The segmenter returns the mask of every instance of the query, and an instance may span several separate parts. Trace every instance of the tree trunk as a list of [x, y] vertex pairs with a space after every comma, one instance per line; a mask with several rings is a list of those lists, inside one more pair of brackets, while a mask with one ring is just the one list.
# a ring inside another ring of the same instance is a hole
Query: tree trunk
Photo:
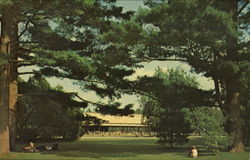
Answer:
[[17, 77], [18, 79], [17, 64], [17, 58], [18, 44], [16, 41], [18, 37], [18, 24], [14, 22], [12, 25], [12, 35], [11, 39], [12, 43], [10, 45], [11, 60], [10, 65], [10, 72], [9, 91], [9, 120], [10, 138], [10, 150], [13, 151], [15, 150], [16, 132], [16, 110], [17, 106], [18, 90]]
[[[233, 139], [233, 143], [230, 149], [230, 152], [244, 152], [243, 135], [242, 127], [242, 123], [240, 103], [240, 95], [239, 90], [240, 86], [238, 80], [237, 81], [238, 75], [235, 75], [225, 80], [226, 92], [226, 98], [225, 107], [227, 114], [227, 126], [229, 133], [232, 133], [234, 137]], [[228, 36], [227, 46], [227, 57], [231, 59], [233, 61], [238, 55], [239, 44], [238, 43], [239, 39], [233, 36], [229, 37]], [[237, 19], [238, 13], [238, 2], [237, 0], [233, 0], [233, 1], [228, 2], [229, 8], [228, 6], [229, 12], [233, 13], [232, 15], [232, 19], [236, 22], [238, 22], [238, 17]], [[235, 23], [235, 31], [237, 31], [237, 23]]]
[[223, 108], [223, 104], [222, 99], [221, 90], [219, 80], [216, 78], [214, 78], [214, 83], [216, 94], [216, 100], [218, 104], [221, 109]]
[[240, 93], [234, 88], [238, 88], [232, 83], [227, 83], [227, 97], [225, 105], [225, 110], [227, 114], [227, 129], [229, 133], [229, 134], [233, 134], [233, 143], [231, 147], [230, 148], [230, 152], [244, 152], [243, 136], [242, 129], [241, 108], [240, 110]]
[[[9, 152], [9, 106], [9, 102], [8, 98], [9, 94], [9, 90], [8, 86], [9, 82], [9, 63], [0, 66], [0, 116], [0, 154], [7, 153]], [[6, 56], [4, 57], [9, 57], [9, 47], [11, 28], [11, 17], [8, 13], [8, 9], [5, 9], [2, 14], [1, 23], [1, 39], [0, 54]]]
[[230, 152], [243, 152], [244, 150], [243, 138], [242, 127], [241, 111], [240, 106], [240, 102], [239, 97], [240, 99], [240, 94], [238, 91], [236, 83], [228, 82], [226, 84], [227, 91], [226, 94], [226, 101], [223, 106], [221, 95], [220, 96], [221, 93], [218, 81], [215, 80], [215, 85], [217, 97], [217, 100], [222, 109], [223, 113], [227, 118], [226, 126], [228, 134], [233, 134], [234, 138], [233, 139], [233, 143], [230, 148]]
[[[0, 155], [4, 153], [8, 153], [9, 151], [9, 136], [8, 117], [8, 67], [9, 69], [8, 64], [4, 65], [1, 65], [0, 68], [1, 72], [0, 70]], [[2, 42], [1, 49], [4, 48], [2, 47], [3, 43]], [[3, 52], [0, 53], [1, 54], [3, 54]]]

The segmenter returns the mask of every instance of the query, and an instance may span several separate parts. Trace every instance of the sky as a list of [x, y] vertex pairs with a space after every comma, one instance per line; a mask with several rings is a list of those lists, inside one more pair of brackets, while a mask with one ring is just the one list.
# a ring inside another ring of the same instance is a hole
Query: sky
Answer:
[[124, 11], [128, 11], [130, 10], [135, 11], [140, 7], [145, 7], [143, 4], [143, 0], [117, 0], [117, 5], [120, 6], [124, 7], [123, 9]]
[[[191, 67], [184, 63], [176, 62], [153, 61], [152, 62], [144, 63], [144, 67], [136, 70], [135, 74], [130, 77], [130, 78], [134, 79], [138, 76], [148, 75], [151, 76], [154, 74], [155, 69], [159, 67], [165, 70], [172, 68], [180, 68], [186, 71], [186, 72], [190, 72]], [[74, 81], [67, 79], [60, 79], [53, 77], [51, 78], [47, 78], [47, 79], [53, 88], [57, 85], [59, 85], [63, 86], [63, 87], [66, 92], [78, 92], [78, 95], [84, 99], [87, 100], [94, 102], [103, 101], [103, 100], [96, 96], [94, 92], [85, 92], [81, 90], [79, 86], [73, 84]], [[140, 7], [146, 7], [144, 6], [143, 5], [143, 1], [139, 0], [118, 0], [117, 5], [119, 6], [123, 6], [125, 11], [131, 10], [135, 11]], [[190, 73], [191, 74], [195, 76], [200, 84], [200, 87], [204, 89], [211, 89], [215, 86], [213, 86], [213, 82], [212, 80], [196, 74]], [[134, 95], [124, 95], [119, 101], [121, 102], [123, 106], [130, 103], [133, 103], [135, 110], [139, 105], [138, 101], [138, 97]], [[31, 71], [36, 69], [36, 67], [29, 68], [25, 67], [27, 68], [22, 68], [18, 69], [22, 72], [24, 72]], [[28, 79], [30, 75], [23, 75], [20, 77], [26, 80]]]

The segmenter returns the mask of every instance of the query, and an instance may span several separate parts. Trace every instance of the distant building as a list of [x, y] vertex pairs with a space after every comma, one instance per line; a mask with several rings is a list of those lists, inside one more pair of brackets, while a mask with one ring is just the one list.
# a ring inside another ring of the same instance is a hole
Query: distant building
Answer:
[[136, 114], [129, 116], [119, 116], [109, 115], [105, 115], [98, 113], [88, 113], [86, 114], [90, 116], [97, 117], [98, 119], [102, 119], [102, 123], [96, 124], [95, 124], [92, 122], [84, 122], [83, 125], [85, 129], [85, 131], [89, 134], [116, 135], [126, 135], [130, 134], [137, 136], [144, 134], [146, 131], [146, 127], [143, 123], [141, 114]]

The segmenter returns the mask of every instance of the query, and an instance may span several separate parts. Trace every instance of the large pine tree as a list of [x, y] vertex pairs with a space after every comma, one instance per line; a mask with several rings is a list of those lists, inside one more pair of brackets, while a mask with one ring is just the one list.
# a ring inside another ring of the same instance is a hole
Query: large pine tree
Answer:
[[227, 119], [227, 130], [230, 134], [234, 134], [233, 144], [230, 151], [233, 152], [240, 152], [244, 151], [242, 127], [241, 106], [240, 99], [241, 95], [240, 91], [242, 86], [242, 79], [250, 76], [249, 49], [249, 43], [245, 37], [246, 35], [249, 37], [249, 1], [235, 1], [237, 0], [228, 1], [184, 0], [170, 0], [161, 4], [153, 3], [155, 0], [149, 0], [151, 9], [141, 10], [137, 15], [136, 19], [145, 26], [150, 24], [157, 33], [148, 38], [148, 40], [144, 45], [144, 59], [155, 59], [166, 60], [171, 59], [184, 61], [190, 65], [195, 72], [202, 74], [207, 77], [211, 77], [215, 83], [215, 88], [217, 97], [217, 101]]
[[[122, 8], [115, 6], [114, 0], [105, 1], [103, 0], [74, 0], [70, 1], [66, 0], [8, 0], [0, 2], [1, 24], [1, 81], [0, 86], [1, 90], [0, 97], [0, 141], [1, 145], [0, 150], [0, 154], [9, 151], [9, 130], [10, 132], [10, 146], [13, 150], [15, 143], [16, 105], [18, 94], [17, 77], [21, 74], [34, 74], [32, 73], [18, 73], [18, 67], [39, 66], [38, 73], [47, 76], [54, 76], [73, 79], [82, 84], [85, 89], [96, 90], [101, 96], [108, 96], [111, 98], [120, 94], [117, 86], [127, 82], [122, 80], [123, 77], [134, 73], [124, 67], [133, 64], [128, 60], [129, 56], [125, 54], [116, 54], [114, 46], [108, 46], [103, 42], [99, 40], [98, 35], [107, 31], [112, 21], [124, 18], [129, 18], [131, 13], [122, 13]], [[112, 56], [116, 57], [117, 61], [111, 63]], [[107, 85], [107, 83], [112, 84], [114, 85]]]

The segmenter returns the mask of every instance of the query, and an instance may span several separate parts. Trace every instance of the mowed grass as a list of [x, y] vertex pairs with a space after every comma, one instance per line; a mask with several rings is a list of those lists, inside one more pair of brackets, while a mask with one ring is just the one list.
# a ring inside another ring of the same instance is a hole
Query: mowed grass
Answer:
[[[166, 146], [161, 146], [156, 143], [157, 139], [152, 137], [82, 137], [79, 141], [71, 142], [60, 142], [61, 151], [49, 152], [28, 153], [18, 152], [13, 152], [4, 156], [0, 157], [1, 160], [191, 160], [192, 158], [187, 157], [188, 152], [191, 145], [199, 143], [196, 139], [192, 139], [190, 143], [184, 146], [171, 149]], [[239, 153], [232, 153], [222, 152], [217, 156], [216, 156], [210, 152], [206, 152], [202, 147], [198, 145], [198, 149], [200, 149], [200, 155], [196, 160], [249, 160], [249, 152]], [[24, 145], [18, 145], [17, 147], [21, 148]]]

